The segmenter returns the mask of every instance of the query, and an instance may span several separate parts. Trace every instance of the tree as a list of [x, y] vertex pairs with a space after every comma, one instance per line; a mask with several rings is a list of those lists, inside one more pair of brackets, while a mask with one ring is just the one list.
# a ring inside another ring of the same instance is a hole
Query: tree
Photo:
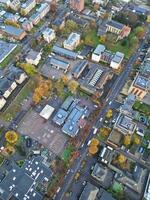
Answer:
[[62, 93], [64, 90], [64, 84], [62, 80], [60, 79], [61, 80], [57, 80], [55, 84], [55, 88], [56, 88], [58, 94], [62, 94]]
[[4, 23], [7, 25], [13, 26], [17, 28], [20, 28], [20, 25], [16, 22], [12, 21], [8, 19], [7, 20], [6, 19]]
[[125, 163], [126, 162], [126, 158], [123, 154], [119, 154], [118, 159], [119, 164], [121, 164], [121, 165]]
[[99, 140], [95, 138], [94, 137], [91, 141], [90, 146], [93, 145], [98, 146], [99, 144]]
[[68, 87], [69, 91], [72, 91], [70, 92], [74, 94], [75, 92], [76, 94], [77, 89], [79, 85], [77, 81], [73, 80], [72, 80], [68, 83]]
[[63, 85], [67, 85], [68, 81], [68, 77], [65, 75], [64, 74], [61, 78], [63, 83], [65, 84]]
[[110, 135], [111, 129], [110, 128], [102, 127], [104, 128], [100, 128], [100, 132], [103, 137], [108, 137], [109, 133]]
[[68, 31], [70, 32], [74, 32], [72, 31], [78, 30], [78, 26], [77, 23], [72, 20], [67, 20], [66, 23], [66, 29], [70, 30]]
[[129, 146], [131, 142], [131, 136], [129, 134], [124, 136], [124, 141], [123, 142], [125, 146]]
[[7, 131], [5, 134], [5, 138], [7, 142], [11, 144], [15, 144], [18, 140], [18, 138], [19, 138], [17, 133], [14, 131]]
[[92, 155], [95, 155], [98, 151], [98, 147], [94, 145], [90, 145], [88, 151], [89, 149], [89, 153]]
[[24, 70], [29, 76], [33, 76], [34, 75], [37, 73], [37, 70], [35, 66], [31, 64], [27, 63], [19, 63], [19, 61], [16, 65]]
[[140, 138], [136, 135], [135, 135], [133, 139], [133, 143], [137, 145], [139, 145], [141, 142]]
[[106, 36], [104, 35], [102, 36], [100, 36], [99, 42], [103, 44], [106, 42]]
[[113, 114], [113, 110], [111, 109], [109, 109], [106, 114], [107, 119], [108, 118], [112, 118]]
[[54, 13], [55, 13], [57, 8], [56, 2], [57, 1], [53, 0], [50, 5], [50, 11]]
[[134, 31], [136, 36], [137, 36], [138, 39], [142, 39], [144, 37], [145, 33], [145, 28], [141, 26], [139, 26], [134, 30], [136, 31]]

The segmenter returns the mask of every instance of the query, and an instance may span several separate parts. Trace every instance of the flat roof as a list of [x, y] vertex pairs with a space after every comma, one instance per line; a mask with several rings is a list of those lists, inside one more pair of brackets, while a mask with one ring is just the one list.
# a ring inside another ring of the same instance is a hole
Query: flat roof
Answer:
[[112, 60], [112, 62], [121, 63], [124, 57], [124, 54], [120, 52], [116, 52]]
[[68, 96], [70, 97], [67, 97], [61, 106], [61, 108], [67, 111], [72, 103], [74, 102], [74, 98], [72, 96]]
[[62, 109], [59, 109], [55, 116], [54, 115], [53, 121], [60, 126], [61, 125], [63, 124], [68, 116], [69, 113], [66, 111]]
[[88, 182], [84, 188], [79, 199], [80, 200], [95, 200], [99, 191], [99, 188], [98, 188], [90, 183]]
[[7, 25], [6, 25], [2, 27], [2, 30], [7, 33], [7, 34], [12, 35], [19, 37], [21, 34], [25, 32], [22, 28], [18, 28], [13, 26]]
[[47, 120], [48, 120], [54, 111], [55, 109], [51, 106], [47, 104], [40, 113], [40, 116]]
[[76, 33], [71, 33], [68, 38], [68, 39], [64, 41], [64, 43], [70, 45], [76, 42], [76, 40], [79, 40], [80, 39], [80, 35]]
[[0, 40], [0, 63], [14, 50], [17, 46], [17, 44], [6, 42], [2, 40]]
[[53, 57], [51, 58], [50, 59], [50, 64], [58, 67], [64, 70], [68, 69], [68, 68], [70, 64], [70, 63], [60, 59]]
[[53, 46], [52, 52], [53, 51], [55, 53], [68, 58], [75, 59], [76, 59], [78, 54], [77, 53], [66, 49], [58, 46]]
[[147, 89], [148, 85], [150, 82], [150, 80], [147, 78], [141, 75], [138, 75], [135, 80], [134, 82], [134, 86], [137, 86], [143, 89]]
[[106, 48], [105, 47], [104, 45], [99, 44], [96, 48], [93, 53], [99, 55], [104, 52]]

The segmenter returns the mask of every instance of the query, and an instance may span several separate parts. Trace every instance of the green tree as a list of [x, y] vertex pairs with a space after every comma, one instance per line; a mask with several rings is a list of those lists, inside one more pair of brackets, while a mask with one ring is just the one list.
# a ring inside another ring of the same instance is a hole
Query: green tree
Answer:
[[35, 66], [31, 64], [27, 63], [19, 63], [19, 61], [16, 65], [24, 70], [29, 76], [33, 76], [34, 75], [37, 73], [37, 70]]
[[73, 92], [71, 93], [76, 93], [77, 89], [79, 85], [77, 81], [73, 80], [72, 80], [68, 83], [68, 87], [69, 91]]

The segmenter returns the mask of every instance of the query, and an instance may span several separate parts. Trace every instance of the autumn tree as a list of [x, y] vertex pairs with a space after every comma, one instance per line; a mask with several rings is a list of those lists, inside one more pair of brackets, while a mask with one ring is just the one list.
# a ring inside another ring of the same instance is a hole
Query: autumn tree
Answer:
[[107, 119], [108, 118], [112, 118], [113, 114], [113, 110], [111, 109], [109, 109], [106, 114]]
[[130, 145], [131, 141], [131, 136], [128, 134], [124, 136], [124, 140], [123, 143], [126, 147]]
[[135, 35], [136, 35], [138, 39], [142, 39], [144, 37], [145, 33], [145, 28], [141, 26], [138, 26], [135, 30]]
[[65, 84], [63, 85], [67, 85], [68, 81], [68, 77], [65, 75], [64, 74], [61, 78], [63, 83]]
[[123, 154], [119, 154], [118, 159], [118, 163], [122, 165], [123, 164], [126, 162], [126, 158]]
[[70, 92], [74, 94], [75, 92], [76, 94], [77, 89], [79, 85], [77, 81], [73, 80], [72, 80], [68, 83], [68, 87], [69, 91], [72, 91]]
[[106, 138], [107, 136], [108, 138], [109, 133], [110, 135], [111, 129], [106, 127], [102, 127], [101, 129], [100, 127], [100, 133], [102, 136]]
[[99, 42], [103, 44], [106, 42], [106, 36], [104, 35], [102, 36], [100, 36]]
[[20, 25], [18, 23], [8, 19], [7, 20], [6, 19], [4, 23], [7, 25], [13, 26], [17, 28], [20, 28]]
[[137, 145], [139, 145], [141, 142], [140, 138], [138, 137], [140, 136], [135, 135], [133, 138], [133, 143]]
[[78, 29], [78, 27], [77, 23], [72, 20], [69, 20], [69, 18], [66, 22], [66, 29], [67, 29], [71, 32], [72, 32]]
[[58, 94], [61, 94], [64, 90], [64, 84], [62, 80], [60, 79], [56, 81], [55, 86], [56, 89]]
[[5, 134], [5, 138], [7, 142], [11, 144], [15, 144], [18, 140], [18, 138], [19, 138], [17, 133], [14, 131], [7, 131]]
[[95, 138], [93, 138], [90, 143], [89, 148], [88, 147], [89, 154], [93, 155], [97, 153], [99, 148], [98, 149], [99, 143], [99, 141]]

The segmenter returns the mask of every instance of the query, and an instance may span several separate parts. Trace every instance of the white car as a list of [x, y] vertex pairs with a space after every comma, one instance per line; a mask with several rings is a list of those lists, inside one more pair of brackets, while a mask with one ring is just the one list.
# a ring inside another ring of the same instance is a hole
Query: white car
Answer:
[[100, 120], [100, 123], [103, 119], [104, 118], [100, 118], [99, 122]]
[[112, 101], [110, 101], [109, 104], [110, 106], [112, 103]]
[[93, 135], [94, 133], [94, 136], [97, 132], [98, 130], [99, 129], [94, 127]]

